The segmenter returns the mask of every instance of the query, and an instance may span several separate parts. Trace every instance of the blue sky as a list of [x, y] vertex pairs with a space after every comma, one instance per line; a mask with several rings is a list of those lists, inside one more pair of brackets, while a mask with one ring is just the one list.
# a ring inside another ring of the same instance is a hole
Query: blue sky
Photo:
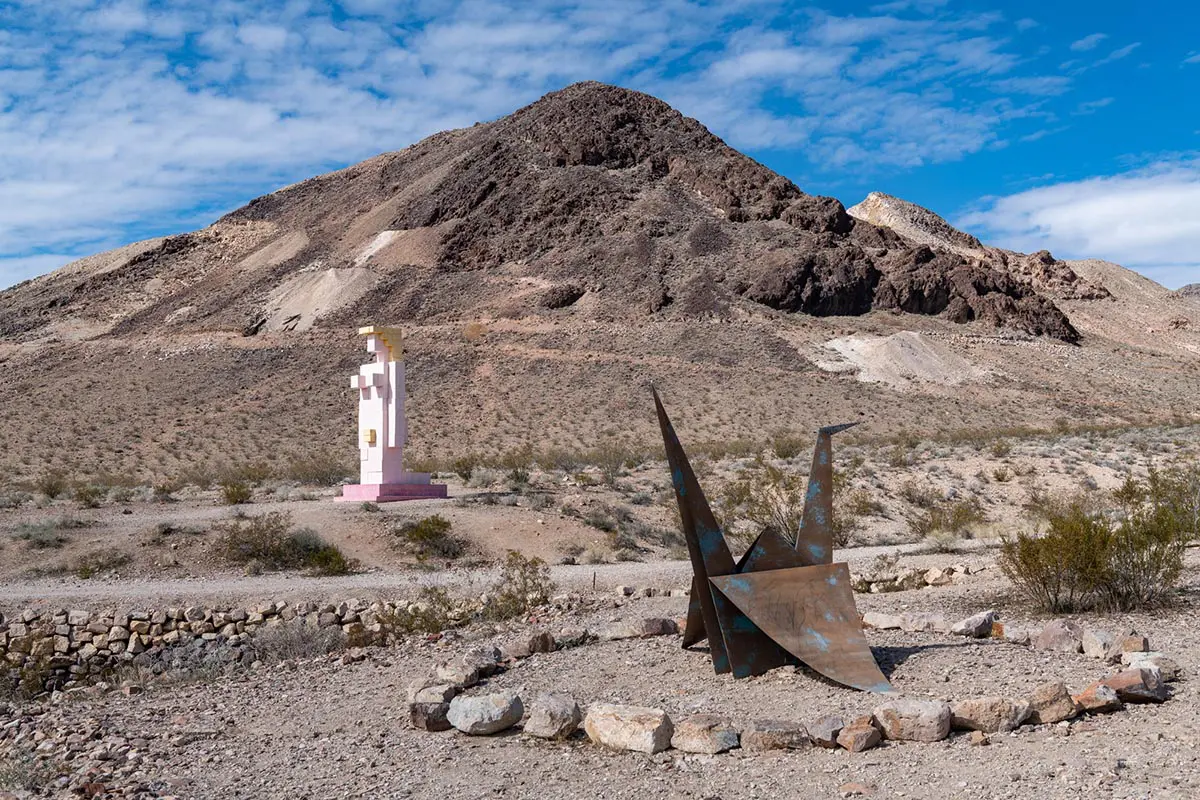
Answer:
[[1200, 7], [1178, 3], [1149, 4], [1132, 14], [1128, 3], [922, 0], [801, 4], [739, 0], [578, 0], [571, 2], [479, 0], [0, 0], [0, 286], [10, 285], [78, 257], [142, 238], [193, 229], [273, 188], [404, 146], [438, 130], [496, 118], [572, 81], [595, 79], [654, 93], [812, 193], [834, 195], [849, 206], [876, 189], [925, 205], [994, 244], [1030, 251], [1046, 247], [1060, 257], [1100, 257], [1133, 267], [1173, 288], [1200, 278]]

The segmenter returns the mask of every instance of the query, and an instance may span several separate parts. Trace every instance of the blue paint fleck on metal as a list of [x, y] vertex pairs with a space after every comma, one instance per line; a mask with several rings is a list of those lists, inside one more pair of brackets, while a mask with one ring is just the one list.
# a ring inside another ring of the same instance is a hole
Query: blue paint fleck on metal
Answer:
[[829, 585], [834, 586], [838, 585], [838, 579], [837, 575], [831, 575], [825, 580]]
[[884, 681], [873, 686], [868, 690], [877, 693], [887, 693], [893, 691], [892, 685], [888, 681]]
[[823, 559], [826, 552], [826, 548], [819, 544], [808, 544], [808, 549], [809, 551], [815, 559]]
[[826, 611], [824, 614], [824, 618], [829, 622], [835, 622], [836, 618], [835, 614], [831, 611]]
[[819, 455], [819, 463], [822, 465], [829, 465], [829, 452], [825, 450], [822, 450]]
[[672, 473], [672, 477], [674, 485], [679, 494], [682, 496], [686, 494], [686, 488], [684, 482], [683, 474], [681, 468], [675, 467]]
[[813, 629], [809, 628], [807, 631], [811, 637], [816, 647], [823, 652], [827, 652], [829, 647], [829, 640], [825, 637]]
[[808, 487], [806, 499], [809, 500], [813, 500], [821, 494], [821, 487], [819, 483], [815, 482], [811, 482]]
[[826, 516], [823, 509], [818, 508], [814, 510], [814, 519], [817, 524], [821, 526], [826, 525]]

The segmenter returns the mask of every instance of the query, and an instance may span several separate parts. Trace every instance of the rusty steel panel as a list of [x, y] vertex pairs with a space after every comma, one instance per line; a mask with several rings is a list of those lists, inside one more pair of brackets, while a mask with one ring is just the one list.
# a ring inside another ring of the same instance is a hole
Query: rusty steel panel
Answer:
[[828, 564], [832, 562], [833, 546], [833, 476], [832, 435], [852, 427], [858, 422], [820, 428], [814, 452], [800, 528], [795, 547], [805, 565]]
[[734, 573], [735, 565], [727, 544], [656, 391], [653, 392], [656, 408], [690, 559], [699, 587], [694, 586], [693, 593], [698, 596], [703, 628], [708, 639], [715, 669], [718, 673], [732, 672], [736, 678], [759, 674], [788, 662], [788, 654], [747, 619], [741, 611], [724, 597], [712, 591], [707, 579], [713, 575], [728, 575]]
[[812, 669], [839, 683], [866, 691], [887, 692], [893, 688], [877, 665], [863, 632], [854, 601], [847, 564], [841, 563], [746, 573], [727, 576], [712, 576], [710, 580], [720, 593], [730, 600], [770, 637]]
[[849, 686], [875, 692], [892, 690], [874, 660], [858, 619], [846, 564], [832, 564], [832, 435], [852, 425], [825, 427], [819, 433], [800, 534], [795, 548], [775, 530], [764, 530], [736, 564], [656, 391], [652, 392], [694, 575], [682, 645], [686, 648], [708, 638], [715, 672], [743, 678], [800, 660], [825, 676]]

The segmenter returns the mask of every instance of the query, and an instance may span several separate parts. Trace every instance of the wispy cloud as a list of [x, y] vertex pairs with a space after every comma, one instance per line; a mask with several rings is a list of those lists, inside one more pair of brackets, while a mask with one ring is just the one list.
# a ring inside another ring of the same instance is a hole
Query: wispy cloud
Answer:
[[1096, 100], [1081, 102], [1072, 113], [1076, 115], [1087, 115], [1092, 114], [1099, 110], [1112, 104], [1116, 99], [1112, 97], [1104, 97]]
[[736, 148], [800, 148], [817, 170], [866, 171], [957, 160], [1004, 142], [1010, 125], [1035, 119], [1037, 102], [1069, 88], [1064, 77], [1027, 75], [1007, 36], [1013, 25], [998, 14], [960, 13], [942, 0], [896, 0], [862, 16], [839, 15], [767, 0], [573, 0], [424, 0], [410, 4], [383, 0], [208, 0], [9, 0], [0, 11], [0, 287], [59, 260], [169, 231], [193, 228], [265, 190], [403, 146], [434, 132], [497, 117], [575, 80], [604, 80], [655, 93], [707, 124]]
[[1200, 219], [1194, 211], [1200, 204], [1200, 153], [1170, 156], [1129, 172], [1054, 184], [988, 200], [957, 218], [957, 223], [990, 242], [1026, 252], [1047, 249], [1064, 258], [1103, 258], [1152, 275], [1173, 287], [1200, 279]]
[[1093, 66], [1100, 66], [1126, 58], [1141, 46], [1141, 42], [1135, 42], [1114, 50], [1105, 57], [1097, 61]]
[[1103, 33], [1094, 33], [1074, 41], [1070, 45], [1070, 50], [1078, 52], [1083, 52], [1091, 50], [1098, 46], [1104, 40], [1109, 36]]
[[1191, 53], [1183, 60], [1182, 64], [1200, 64], [1200, 52], [1194, 52], [1196, 53]]

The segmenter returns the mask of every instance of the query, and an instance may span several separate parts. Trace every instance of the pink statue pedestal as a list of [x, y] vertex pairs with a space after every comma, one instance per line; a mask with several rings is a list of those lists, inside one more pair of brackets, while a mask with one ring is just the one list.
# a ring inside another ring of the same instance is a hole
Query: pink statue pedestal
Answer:
[[447, 485], [431, 483], [429, 474], [409, 472], [403, 469], [403, 449], [407, 436], [405, 413], [405, 375], [401, 332], [396, 328], [369, 326], [358, 331], [367, 337], [367, 350], [375, 355], [375, 361], [363, 365], [356, 375], [351, 376], [351, 389], [357, 392], [359, 405], [360, 484], [345, 485], [339, 501], [382, 502], [447, 497]]
[[430, 483], [430, 475], [426, 473], [404, 473], [405, 482], [384, 484], [362, 484], [344, 485], [342, 497], [334, 498], [339, 501], [354, 501], [375, 503], [419, 499], [438, 499], [447, 497], [447, 485]]

